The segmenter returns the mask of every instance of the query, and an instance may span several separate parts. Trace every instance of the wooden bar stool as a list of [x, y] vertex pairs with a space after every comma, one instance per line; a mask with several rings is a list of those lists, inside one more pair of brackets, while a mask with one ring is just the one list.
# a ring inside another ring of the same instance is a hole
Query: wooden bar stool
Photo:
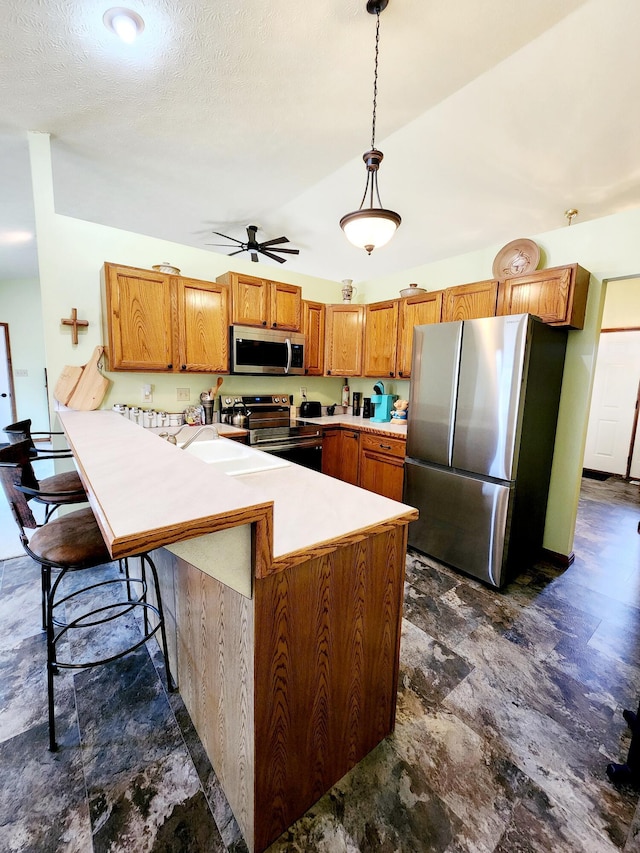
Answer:
[[[23, 479], [28, 479], [30, 466], [27, 441], [0, 450], [0, 480], [20, 532], [20, 538], [25, 552], [41, 566], [44, 608], [44, 629], [47, 635], [47, 684], [50, 750], [56, 751], [54, 698], [55, 676], [59, 669], [84, 669], [112, 662], [137, 649], [158, 632], [164, 657], [167, 686], [170, 691], [175, 690], [169, 666], [165, 622], [156, 567], [147, 552], [136, 555], [141, 561], [141, 578], [126, 575], [93, 580], [86, 585], [68, 588], [64, 581], [69, 574], [95, 568], [113, 562], [91, 508], [80, 509], [41, 525], [35, 521], [28, 502], [28, 488], [23, 487]], [[60, 658], [57, 645], [74, 630], [90, 631], [100, 626], [107, 626], [112, 639], [117, 622], [136, 612], [142, 613], [142, 628], [129, 632], [122, 646], [101, 658], [92, 657], [90, 649], [85, 649], [81, 659]], [[150, 587], [154, 592], [155, 604], [147, 599]], [[7, 450], [14, 452], [11, 461], [5, 458]], [[68, 619], [66, 609], [77, 611]], [[26, 530], [35, 531], [28, 537]]]

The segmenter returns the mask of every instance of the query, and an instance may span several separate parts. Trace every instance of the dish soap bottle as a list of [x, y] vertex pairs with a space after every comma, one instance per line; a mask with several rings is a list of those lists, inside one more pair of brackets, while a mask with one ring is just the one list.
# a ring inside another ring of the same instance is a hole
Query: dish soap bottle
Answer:
[[349, 407], [350, 389], [345, 378], [345, 383], [342, 390], [342, 407]]

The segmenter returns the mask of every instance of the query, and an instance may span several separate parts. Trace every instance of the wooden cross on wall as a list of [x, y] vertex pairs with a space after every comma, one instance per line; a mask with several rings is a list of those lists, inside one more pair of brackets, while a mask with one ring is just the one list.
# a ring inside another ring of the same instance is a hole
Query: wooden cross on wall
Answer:
[[77, 309], [72, 307], [71, 313], [71, 317], [67, 319], [63, 318], [61, 319], [61, 323], [72, 327], [72, 343], [76, 346], [78, 343], [78, 327], [88, 327], [90, 322], [77, 319]]

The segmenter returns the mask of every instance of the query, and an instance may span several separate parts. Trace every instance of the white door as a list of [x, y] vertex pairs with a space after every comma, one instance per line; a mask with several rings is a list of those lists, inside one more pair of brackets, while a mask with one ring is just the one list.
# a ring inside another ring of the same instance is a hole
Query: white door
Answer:
[[15, 421], [14, 413], [15, 411], [13, 395], [13, 385], [10, 362], [10, 354], [8, 324], [4, 323], [0, 323], [0, 430]]
[[584, 463], [584, 468], [626, 476], [640, 377], [640, 331], [622, 332], [601, 333], [595, 373], [593, 393], [587, 435]]

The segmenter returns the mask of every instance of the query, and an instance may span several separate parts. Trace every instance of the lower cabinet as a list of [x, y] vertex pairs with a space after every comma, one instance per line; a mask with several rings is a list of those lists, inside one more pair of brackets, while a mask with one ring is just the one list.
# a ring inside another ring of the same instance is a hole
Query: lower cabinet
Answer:
[[400, 439], [378, 434], [362, 433], [357, 430], [337, 427], [329, 427], [324, 429], [323, 438], [322, 472], [328, 475], [377, 493], [394, 500], [401, 501], [403, 496], [404, 464], [406, 441]]
[[323, 430], [322, 473], [326, 474], [354, 485], [359, 485], [359, 460], [360, 434], [357, 430], [330, 427]]
[[403, 497], [404, 463], [406, 442], [400, 439], [390, 438], [383, 436], [363, 433], [360, 438], [360, 468], [359, 485], [363, 488], [377, 493], [394, 500], [401, 501]]

